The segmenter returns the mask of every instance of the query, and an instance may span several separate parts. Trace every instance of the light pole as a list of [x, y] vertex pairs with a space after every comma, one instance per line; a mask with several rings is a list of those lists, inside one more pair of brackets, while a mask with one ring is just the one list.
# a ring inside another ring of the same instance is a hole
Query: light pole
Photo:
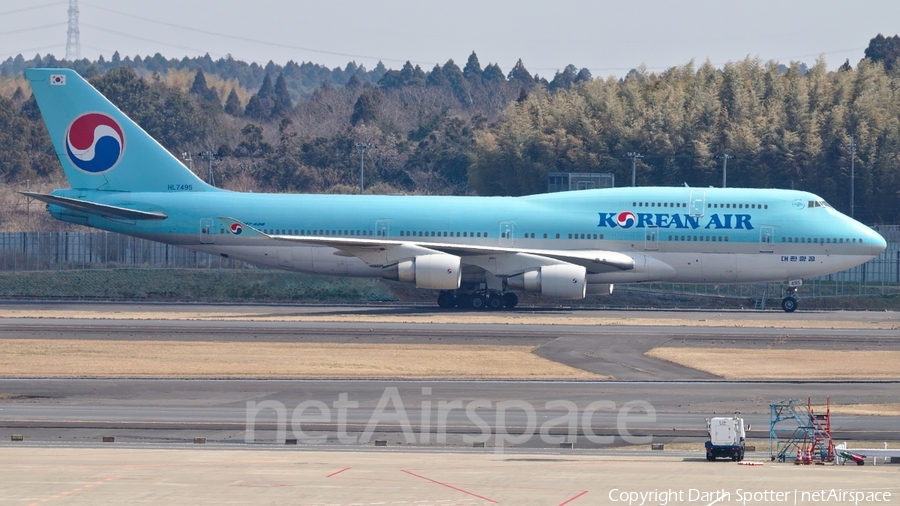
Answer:
[[735, 156], [724, 154], [720, 156], [723, 160], [723, 165], [722, 184], [722, 188], [726, 188], [727, 176], [727, 160]]
[[636, 158], [643, 158], [642, 154], [635, 152], [628, 152], [627, 155], [632, 158], [632, 187], [636, 187]]
[[366, 149], [372, 148], [372, 143], [356, 143], [355, 145], [360, 151], [360, 195], [363, 195], [364, 189], [364, 154]]
[[854, 216], [855, 206], [855, 149], [856, 145], [852, 134], [849, 145], [851, 153], [851, 191], [850, 206], [851, 218], [855, 217]]

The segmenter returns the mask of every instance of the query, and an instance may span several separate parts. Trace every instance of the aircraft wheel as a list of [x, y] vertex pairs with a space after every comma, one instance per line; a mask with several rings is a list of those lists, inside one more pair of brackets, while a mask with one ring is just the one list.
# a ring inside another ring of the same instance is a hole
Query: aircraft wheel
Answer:
[[479, 294], [473, 294], [470, 299], [470, 306], [474, 309], [483, 309], [486, 304], [486, 300], [484, 296]]
[[470, 295], [464, 293], [458, 294], [455, 298], [457, 307], [462, 309], [471, 307], [470, 300], [471, 302]]
[[798, 304], [797, 300], [793, 297], [785, 297], [782, 302], [782, 309], [786, 312], [790, 313], [796, 310]]
[[455, 303], [455, 298], [452, 292], [446, 291], [441, 291], [437, 299], [437, 303], [440, 308], [446, 309], [454, 307]]
[[497, 310], [502, 308], [504, 304], [503, 297], [499, 294], [492, 294], [487, 301], [487, 305], [489, 309], [493, 310]]
[[507, 309], [511, 309], [515, 307], [518, 303], [518, 296], [513, 292], [508, 292], [503, 295], [503, 304]]

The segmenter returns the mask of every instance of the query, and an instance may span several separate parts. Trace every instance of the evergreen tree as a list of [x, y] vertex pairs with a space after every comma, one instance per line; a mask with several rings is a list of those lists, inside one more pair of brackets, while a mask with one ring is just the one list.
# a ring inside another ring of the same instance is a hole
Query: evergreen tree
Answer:
[[243, 109], [239, 98], [234, 88], [232, 88], [227, 98], [224, 110], [228, 114], [235, 117], [239, 117], [243, 115]]
[[273, 116], [280, 116], [288, 113], [292, 108], [292, 102], [290, 94], [288, 90], [283, 71], [277, 78], [274, 90], [274, 101]]
[[505, 76], [497, 63], [493, 63], [486, 66], [482, 74], [482, 77], [485, 82], [498, 82], [505, 81]]
[[508, 81], [514, 82], [520, 86], [533, 86], [534, 80], [525, 67], [521, 59], [519, 59], [508, 75]]
[[881, 62], [888, 71], [892, 70], [896, 65], [900, 65], [897, 58], [900, 58], [900, 36], [886, 37], [879, 33], [875, 38], [871, 39], [869, 45], [865, 51], [865, 57], [875, 62]]
[[377, 100], [369, 90], [365, 90], [360, 95], [354, 105], [353, 112], [351, 119], [351, 124], [355, 126], [361, 122], [369, 124], [377, 122], [378, 117]]
[[243, 114], [250, 118], [261, 120], [266, 119], [270, 117], [270, 112], [266, 109], [258, 95], [252, 95]]
[[483, 72], [476, 54], [474, 50], [469, 57], [466, 65], [463, 70], [463, 75], [468, 79], [480, 79]]
[[198, 69], [192, 85], [190, 89], [190, 93], [198, 97], [205, 102], [218, 105], [219, 103], [219, 98], [215, 90], [209, 88], [206, 81], [205, 76], [202, 69]]
[[434, 87], [449, 87], [450, 83], [440, 66], [437, 63], [428, 75], [426, 82], [427, 86]]

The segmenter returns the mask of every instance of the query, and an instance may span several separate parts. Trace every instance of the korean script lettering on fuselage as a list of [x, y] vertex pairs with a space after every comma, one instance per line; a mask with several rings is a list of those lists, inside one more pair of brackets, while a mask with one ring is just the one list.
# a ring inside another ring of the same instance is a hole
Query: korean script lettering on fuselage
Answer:
[[707, 216], [692, 216], [687, 214], [649, 213], [635, 213], [628, 210], [616, 213], [600, 213], [599, 227], [629, 229], [634, 227], [641, 228], [649, 226], [671, 229], [692, 229], [753, 230], [750, 214], [714, 214]]

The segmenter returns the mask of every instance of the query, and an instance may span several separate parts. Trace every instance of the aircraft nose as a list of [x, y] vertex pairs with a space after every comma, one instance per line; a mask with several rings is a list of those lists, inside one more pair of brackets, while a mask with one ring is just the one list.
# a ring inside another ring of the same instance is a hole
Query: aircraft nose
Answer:
[[881, 235], [876, 232], [872, 231], [874, 237], [872, 251], [872, 255], [877, 256], [885, 251], [887, 247], [887, 243], [885, 239]]

